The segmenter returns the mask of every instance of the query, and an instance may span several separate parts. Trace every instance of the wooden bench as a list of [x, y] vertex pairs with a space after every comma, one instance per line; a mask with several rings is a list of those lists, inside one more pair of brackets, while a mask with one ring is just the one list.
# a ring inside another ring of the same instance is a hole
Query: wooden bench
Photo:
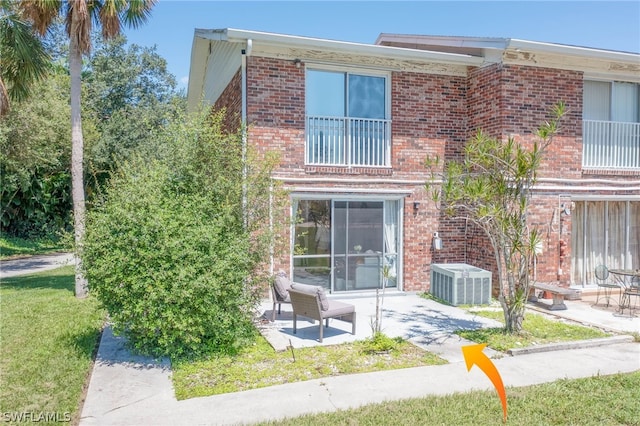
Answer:
[[544, 305], [550, 310], [565, 310], [568, 308], [564, 302], [564, 297], [573, 295], [575, 292], [573, 290], [555, 285], [548, 284], [542, 283], [536, 283], [531, 286], [531, 290], [529, 298], [529, 301], [534, 302], [539, 301], [535, 294], [535, 289], [542, 290], [548, 292], [552, 294], [553, 300], [551, 305]]

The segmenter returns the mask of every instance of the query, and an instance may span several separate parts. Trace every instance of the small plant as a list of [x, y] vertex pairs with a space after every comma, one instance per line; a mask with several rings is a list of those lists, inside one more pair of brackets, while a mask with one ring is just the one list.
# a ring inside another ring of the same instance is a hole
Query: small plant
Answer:
[[382, 295], [380, 295], [380, 287], [376, 288], [376, 303], [375, 318], [372, 322], [372, 329], [374, 337], [377, 333], [381, 333], [382, 327], [382, 307], [384, 300], [384, 296], [387, 285], [391, 274], [389, 265], [383, 265], [381, 272], [382, 278], [381, 282], [382, 286]]
[[371, 338], [366, 339], [363, 343], [363, 352], [367, 354], [378, 353], [387, 353], [394, 350], [403, 342], [403, 338], [392, 338], [381, 332], [375, 332]]

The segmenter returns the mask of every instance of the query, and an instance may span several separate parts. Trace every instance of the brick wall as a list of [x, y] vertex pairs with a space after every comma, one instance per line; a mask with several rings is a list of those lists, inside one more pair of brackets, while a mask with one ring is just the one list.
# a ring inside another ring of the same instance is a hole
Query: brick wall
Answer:
[[[504, 138], [510, 137], [530, 145], [535, 138], [534, 133], [539, 125], [550, 118], [549, 111], [556, 102], [562, 101], [566, 104], [567, 113], [561, 124], [560, 131], [550, 146], [540, 168], [539, 178], [576, 179], [581, 178], [582, 144], [582, 74], [578, 72], [526, 66], [496, 64], [488, 67], [471, 70], [469, 76], [469, 91], [470, 135], [480, 128], [493, 136]], [[543, 252], [536, 265], [536, 273], [538, 281], [569, 283], [571, 251], [571, 221], [569, 216], [559, 215], [558, 194], [535, 193], [527, 216], [530, 225], [541, 230], [544, 237]], [[497, 277], [491, 249], [487, 238], [475, 231], [471, 234], [475, 242], [467, 247], [467, 256], [471, 264], [494, 271], [494, 282]]]
[[257, 57], [249, 57], [247, 61], [247, 119], [249, 126], [249, 139], [252, 145], [262, 154], [269, 151], [275, 151], [281, 155], [279, 174], [301, 173], [304, 169], [305, 96], [304, 83], [304, 67], [299, 68], [291, 61]]
[[449, 157], [459, 154], [466, 138], [467, 120], [467, 86], [465, 77], [458, 77], [405, 72], [393, 72], [392, 77], [392, 93], [391, 98], [394, 159], [394, 173], [424, 173], [424, 160], [427, 154]]
[[502, 122], [501, 112], [502, 104], [502, 93], [501, 86], [502, 64], [496, 64], [484, 67], [473, 67], [469, 69], [468, 78], [468, 137], [473, 136], [479, 128], [488, 134], [495, 137], [501, 136]]
[[[352, 168], [304, 166], [305, 108], [304, 66], [298, 68], [293, 61], [249, 56], [247, 72], [247, 106], [250, 143], [260, 154], [276, 150], [280, 155], [280, 164], [276, 173], [281, 179], [326, 178], [323, 182], [306, 181], [303, 186], [311, 188], [351, 187], [355, 190], [370, 189], [404, 190], [409, 194], [404, 200], [404, 289], [410, 291], [427, 290], [429, 286], [429, 267], [431, 263], [466, 262], [495, 272], [493, 254], [486, 238], [476, 229], [463, 221], [444, 218], [434, 205], [422, 182], [428, 179], [423, 161], [427, 155], [438, 155], [446, 159], [459, 158], [466, 140], [479, 128], [497, 137], [512, 136], [522, 141], [532, 142], [534, 129], [547, 118], [550, 107], [560, 99], [568, 105], [569, 113], [543, 164], [540, 177], [557, 178], [581, 178], [582, 130], [581, 126], [582, 76], [579, 72], [500, 64], [470, 69], [467, 77], [433, 75], [410, 72], [393, 72], [391, 76], [392, 165], [390, 169]], [[571, 225], [570, 216], [558, 217], [558, 194], [536, 193], [529, 214], [531, 224], [545, 230], [544, 252], [538, 261], [536, 272], [539, 280], [567, 283], [570, 270], [570, 247]], [[226, 106], [228, 110], [239, 111], [239, 76], [236, 77], [215, 106]], [[289, 246], [276, 259], [276, 269], [289, 269]], [[443, 240], [444, 249], [436, 252], [432, 247], [432, 235], [437, 231]], [[384, 183], [368, 184], [356, 181], [366, 178]], [[341, 176], [350, 179], [350, 183], [341, 183], [335, 179]]]
[[[464, 77], [423, 74], [412, 72], [393, 72], [391, 79], [391, 89], [393, 151], [392, 164], [394, 177], [423, 180], [428, 179], [424, 163], [427, 156], [438, 156], [442, 159], [450, 159], [459, 155], [466, 139], [467, 115], [467, 85]], [[463, 255], [460, 227], [456, 221], [444, 220], [422, 185], [416, 185], [411, 196], [405, 199], [404, 232], [404, 289], [410, 291], [423, 291], [429, 288], [430, 263], [459, 262]], [[438, 232], [444, 242], [444, 249], [435, 252], [432, 245], [434, 231]], [[414, 202], [420, 202], [418, 209], [414, 210]]]
[[235, 74], [232, 79], [218, 99], [217, 99], [212, 108], [215, 111], [225, 110], [225, 117], [223, 123], [223, 128], [226, 132], [233, 133], [237, 132], [241, 125], [241, 103], [242, 99], [241, 95], [242, 91], [241, 86], [241, 72], [239, 69]]

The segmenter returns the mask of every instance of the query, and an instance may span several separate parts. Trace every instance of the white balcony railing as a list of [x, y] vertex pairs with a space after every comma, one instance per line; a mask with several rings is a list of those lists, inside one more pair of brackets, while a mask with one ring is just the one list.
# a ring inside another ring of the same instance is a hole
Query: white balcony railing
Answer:
[[583, 120], [583, 168], [600, 169], [635, 170], [640, 170], [640, 123]]
[[390, 167], [391, 154], [390, 131], [390, 120], [341, 117], [307, 116], [306, 157], [306, 164], [313, 165], [355, 166], [378, 167]]

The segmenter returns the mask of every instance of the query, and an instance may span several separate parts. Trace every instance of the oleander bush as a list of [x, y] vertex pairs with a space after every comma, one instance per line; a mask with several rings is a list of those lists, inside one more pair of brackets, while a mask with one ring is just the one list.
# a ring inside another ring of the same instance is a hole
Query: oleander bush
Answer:
[[102, 200], [89, 212], [83, 252], [84, 266], [90, 289], [105, 307], [116, 333], [124, 333], [132, 347], [142, 353], [182, 358], [217, 352], [232, 352], [254, 333], [252, 318], [260, 287], [265, 278], [258, 267], [265, 259], [270, 238], [268, 225], [271, 161], [257, 162], [243, 151], [241, 134], [225, 134], [222, 129], [223, 113], [212, 116], [204, 114], [175, 121], [158, 139], [157, 146], [132, 159], [113, 175], [104, 191]]

